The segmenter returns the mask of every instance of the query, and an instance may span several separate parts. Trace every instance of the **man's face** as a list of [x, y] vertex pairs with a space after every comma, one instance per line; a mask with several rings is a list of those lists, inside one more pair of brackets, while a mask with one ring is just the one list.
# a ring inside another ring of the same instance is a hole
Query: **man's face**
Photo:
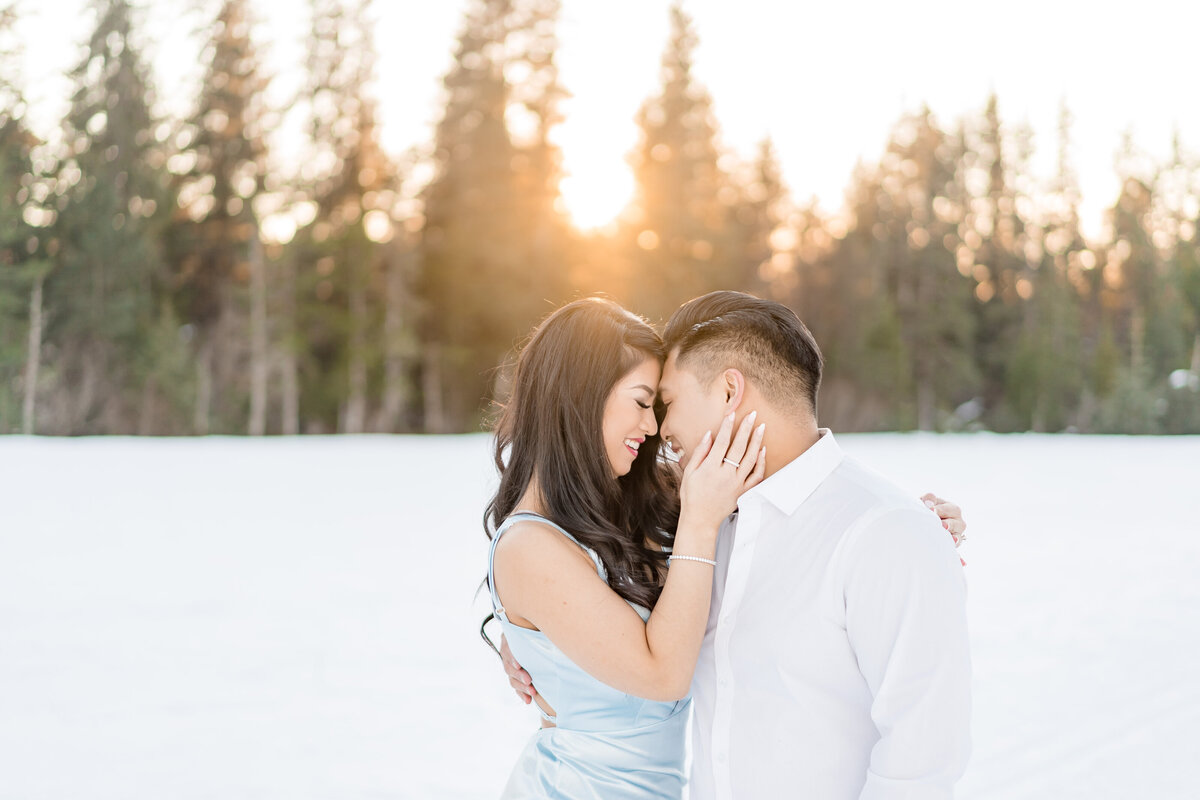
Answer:
[[715, 435], [728, 411], [726, 407], [726, 396], [722, 381], [713, 379], [708, 386], [703, 385], [694, 373], [686, 367], [680, 367], [677, 362], [677, 349], [669, 355], [664, 367], [659, 387], [659, 401], [666, 407], [661, 427], [662, 437], [680, 459], [681, 466], [685, 466], [706, 432], [712, 431]]

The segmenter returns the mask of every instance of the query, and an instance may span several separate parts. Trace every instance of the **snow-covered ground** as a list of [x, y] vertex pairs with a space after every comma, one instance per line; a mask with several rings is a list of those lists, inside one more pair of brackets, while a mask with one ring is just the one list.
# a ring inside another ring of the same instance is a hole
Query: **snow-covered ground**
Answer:
[[[0, 439], [0, 798], [66, 800], [232, 798], [488, 798], [496, 796], [537, 717], [511, 694], [497, 660], [475, 633], [486, 601], [472, 598], [483, 574], [486, 542], [479, 519], [493, 480], [485, 436], [242, 440]], [[1200, 798], [1200, 438], [863, 435], [839, 437], [845, 449], [916, 493], [931, 489], [964, 505], [972, 536], [966, 547], [975, 669], [974, 758], [959, 791], [960, 798]]]

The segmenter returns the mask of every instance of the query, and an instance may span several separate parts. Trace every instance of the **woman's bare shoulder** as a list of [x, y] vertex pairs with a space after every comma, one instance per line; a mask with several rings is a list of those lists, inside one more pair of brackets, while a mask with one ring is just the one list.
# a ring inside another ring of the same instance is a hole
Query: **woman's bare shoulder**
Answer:
[[495, 549], [497, 567], [503, 562], [507, 565], [522, 564], [526, 566], [557, 562], [566, 559], [582, 559], [590, 565], [591, 559], [582, 548], [550, 524], [535, 519], [524, 519], [514, 523], [503, 533]]

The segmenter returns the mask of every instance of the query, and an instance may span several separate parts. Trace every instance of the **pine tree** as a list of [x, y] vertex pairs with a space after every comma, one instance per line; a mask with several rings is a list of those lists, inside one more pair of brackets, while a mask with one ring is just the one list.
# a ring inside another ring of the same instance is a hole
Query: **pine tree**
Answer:
[[943, 429], [955, 407], [972, 396], [978, 380], [973, 362], [970, 284], [960, 270], [958, 227], [965, 209], [958, 171], [959, 140], [939, 129], [927, 108], [899, 120], [878, 169], [858, 168], [850, 197], [852, 219], [847, 231], [805, 279], [805, 312], [826, 349], [831, 379], [823, 411], [844, 417], [852, 427]]
[[180, 314], [194, 328], [195, 394], [192, 423], [196, 433], [246, 431], [246, 396], [252, 397], [249, 430], [261, 434], [265, 427], [264, 345], [263, 274], [265, 267], [254, 203], [263, 190], [266, 171], [265, 108], [263, 95], [266, 85], [250, 35], [251, 20], [245, 0], [224, 0], [210, 30], [203, 58], [208, 65], [199, 102], [185, 129], [188, 143], [168, 162], [178, 170], [180, 220], [174, 233], [174, 277]]
[[[404, 303], [403, 291], [397, 291], [396, 271], [403, 267], [393, 242], [399, 175], [379, 143], [375, 100], [370, 96], [376, 63], [369, 0], [359, 0], [348, 7], [338, 0], [312, 0], [312, 30], [308, 44], [311, 98], [310, 137], [313, 154], [303, 179], [307, 196], [315, 210], [313, 219], [292, 245], [299, 270], [297, 328], [303, 331], [302, 353], [305, 360], [301, 392], [307, 407], [306, 420], [310, 429], [359, 433], [378, 423], [394, 429], [396, 412], [389, 411], [386, 419], [373, 410], [374, 387], [384, 382], [385, 373], [396, 379], [395, 364], [388, 373], [389, 338], [401, 337], [388, 304]], [[394, 321], [390, 327], [386, 323], [390, 312]]]
[[[983, 381], [982, 398], [989, 426], [1004, 430], [1012, 429], [1016, 424], [1006, 403], [1006, 388], [1011, 384], [1006, 372], [1009, 359], [1017, 345], [1025, 315], [1024, 305], [1031, 292], [1030, 221], [1022, 209], [1028, 198], [1020, 185], [1026, 173], [1029, 155], [1028, 132], [1018, 129], [1010, 140], [1002, 129], [996, 94], [991, 94], [974, 137], [968, 131], [968, 186], [981, 187], [974, 190], [960, 229], [960, 237], [974, 256], [971, 270], [977, 300], [975, 338], [977, 358]], [[1015, 147], [1006, 155], [1010, 141]]]
[[160, 245], [161, 226], [169, 205], [164, 169], [165, 155], [155, 135], [158, 127], [150, 112], [151, 91], [148, 74], [135, 43], [132, 6], [125, 0], [92, 0], [90, 8], [96, 20], [84, 57], [69, 75], [75, 87], [63, 129], [67, 151], [60, 160], [58, 182], [66, 187], [57, 204], [59, 214], [54, 234], [60, 245], [44, 289], [48, 314], [46, 337], [54, 346], [55, 358], [47, 364], [56, 384], [50, 413], [56, 431], [66, 433], [129, 433], [159, 429], [159, 417], [169, 417], [181, 381], [177, 328], [163, 302], [164, 260]]
[[424, 192], [425, 223], [421, 242], [422, 264], [420, 291], [426, 310], [422, 324], [425, 428], [435, 433], [476, 427], [484, 403], [490, 392], [490, 374], [537, 317], [528, 312], [530, 299], [541, 296], [536, 274], [526, 268], [518, 172], [513, 163], [518, 153], [506, 124], [511, 91], [505, 76], [505, 46], [513, 23], [513, 5], [507, 0], [476, 0], [469, 5], [458, 39], [454, 65], [443, 80], [447, 100], [443, 116], [436, 128], [433, 159], [436, 175]]
[[[786, 203], [787, 191], [782, 178], [782, 170], [772, 141], [767, 137], [759, 143], [758, 150], [745, 178], [741, 182], [741, 197], [734, 210], [734, 225], [739, 242], [736, 261], [732, 264], [727, 277], [727, 286], [754, 293], [764, 292], [770, 278], [781, 269], [780, 264], [787, 262], [788, 254], [779, 250], [776, 245], [776, 235], [782, 228], [787, 212]], [[773, 267], [771, 262], [776, 256], [780, 256]]]
[[637, 189], [635, 200], [623, 214], [621, 238], [629, 259], [629, 268], [636, 277], [639, 306], [651, 318], [666, 318], [679, 304], [693, 296], [729, 285], [740, 277], [729, 265], [740, 263], [739, 240], [733, 209], [740, 197], [727, 172], [721, 168], [716, 125], [708, 93], [693, 76], [694, 54], [698, 39], [691, 20], [677, 2], [670, 7], [671, 33], [662, 61], [662, 89], [643, 103], [636, 120], [642, 136], [631, 158]]
[[41, 225], [53, 213], [41, 207], [50, 193], [44, 176], [35, 172], [33, 154], [40, 143], [23, 122], [27, 106], [16, 80], [15, 56], [21, 51], [13, 28], [17, 19], [15, 5], [0, 7], [0, 433], [19, 431], [30, 434], [36, 431], [36, 405], [42, 349], [43, 282], [47, 267], [47, 239]]
[[1047, 196], [1046, 217], [1040, 228], [1040, 261], [1030, 278], [1029, 296], [1017, 345], [1008, 358], [1006, 402], [1018, 428], [1039, 431], [1057, 431], [1081, 422], [1077, 413], [1084, 389], [1082, 322], [1077, 288], [1086, 253], [1087, 263], [1095, 264], [1079, 227], [1080, 192], [1069, 158], [1070, 115], [1064, 104], [1060, 111], [1057, 174]]
[[561, 204], [562, 154], [552, 139], [552, 131], [563, 119], [559, 103], [569, 95], [561, 83], [555, 55], [558, 47], [557, 28], [561, 7], [561, 0], [516, 0], [508, 34], [504, 70], [511, 91], [505, 118], [525, 120], [525, 131], [511, 132], [514, 148], [515, 191], [522, 210], [516, 222], [523, 224], [518, 241], [527, 254], [523, 260], [539, 293], [534, 304], [522, 304], [513, 310], [526, 322], [545, 312], [545, 303], [558, 304], [568, 293], [572, 238]]
[[973, 356], [969, 285], [957, 266], [958, 229], [965, 208], [965, 194], [958, 171], [961, 142], [939, 129], [927, 107], [900, 124], [889, 146], [888, 162], [894, 166], [883, 182], [891, 215], [888, 225], [892, 252], [886, 283], [895, 298], [900, 331], [911, 360], [911, 388], [916, 427], [923, 430], [943, 429], [943, 420], [955, 406], [972, 396], [978, 381]]
[[818, 402], [822, 423], [843, 430], [893, 429], [912, 426], [911, 373], [908, 368], [909, 356], [900, 331], [895, 299], [886, 289], [883, 265], [887, 260], [888, 220], [880, 171], [859, 163], [854, 171], [846, 198], [850, 219], [842, 236], [835, 239], [828, 230], [840, 222], [819, 220], [813, 213], [802, 215], [797, 225], [797, 237], [802, 243], [791, 302], [819, 341], [827, 363]]
[[1147, 380], [1164, 377], [1172, 369], [1187, 363], [1187, 343], [1184, 339], [1183, 306], [1177, 282], [1164, 248], [1166, 231], [1156, 213], [1160, 205], [1158, 175], [1138, 175], [1132, 165], [1138, 158], [1128, 137], [1117, 160], [1122, 184], [1121, 194], [1111, 211], [1112, 237], [1109, 247], [1110, 265], [1105, 269], [1108, 288], [1113, 292], [1119, 317], [1128, 328], [1129, 367]]

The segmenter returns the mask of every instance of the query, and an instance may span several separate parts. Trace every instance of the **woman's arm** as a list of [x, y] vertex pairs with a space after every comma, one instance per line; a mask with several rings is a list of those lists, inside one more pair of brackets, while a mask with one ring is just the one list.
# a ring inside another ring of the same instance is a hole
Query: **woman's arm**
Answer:
[[[696, 561], [677, 560], [668, 572], [660, 598], [647, 622], [597, 575], [594, 564], [576, 545], [549, 526], [533, 521], [515, 523], [496, 546], [494, 572], [497, 592], [511, 620], [540, 629], [565, 655], [594, 677], [620, 691], [654, 700], [677, 700], [687, 695], [707, 620], [713, 578], [711, 565]], [[712, 446], [702, 457], [700, 451], [686, 470], [681, 495], [681, 512], [674, 553], [712, 559], [720, 522], [736, 508], [737, 496], [761, 480], [764, 469], [761, 450], [762, 426], [752, 432], [753, 419], [748, 417], [733, 438], [731, 417], [725, 420]], [[742, 466], [735, 467], [722, 461], [727, 456]]]
[[[943, 526], [953, 537], [957, 546], [964, 538], [966, 524], [960, 507], [929, 492], [921, 498], [927, 507], [937, 514]], [[519, 698], [527, 705], [538, 694], [530, 676], [513, 656], [505, 640], [502, 636], [500, 647], [503, 665], [512, 687]]]

